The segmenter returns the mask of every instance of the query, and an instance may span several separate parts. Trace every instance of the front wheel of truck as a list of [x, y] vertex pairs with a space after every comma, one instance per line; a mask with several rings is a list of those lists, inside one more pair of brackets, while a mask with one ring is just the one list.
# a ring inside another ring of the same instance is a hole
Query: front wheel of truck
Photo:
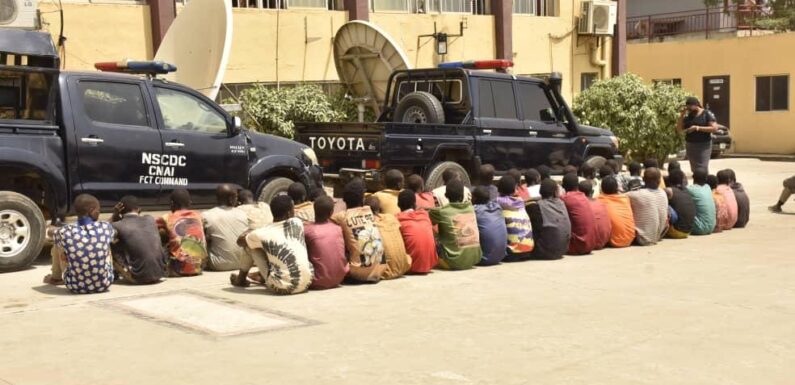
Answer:
[[443, 174], [448, 170], [456, 171], [461, 177], [463, 183], [467, 187], [471, 185], [470, 178], [465, 168], [456, 162], [450, 161], [443, 161], [432, 166], [427, 174], [425, 188], [431, 190], [444, 185]]
[[278, 195], [286, 193], [289, 187], [294, 181], [288, 178], [284, 177], [278, 177], [267, 180], [263, 187], [261, 189], [258, 198], [260, 202], [264, 202], [270, 204], [271, 200]]
[[45, 239], [45, 219], [41, 210], [32, 200], [25, 196], [14, 192], [2, 191], [0, 195], [0, 272], [19, 270], [28, 267], [39, 255], [43, 247]]

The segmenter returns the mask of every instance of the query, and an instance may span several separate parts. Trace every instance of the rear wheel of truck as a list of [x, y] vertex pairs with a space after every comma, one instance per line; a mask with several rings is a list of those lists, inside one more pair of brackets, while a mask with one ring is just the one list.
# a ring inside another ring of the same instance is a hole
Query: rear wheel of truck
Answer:
[[446, 161], [433, 165], [427, 174], [425, 188], [431, 190], [444, 185], [443, 174], [448, 170], [453, 170], [459, 173], [465, 186], [469, 187], [471, 184], [470, 178], [465, 168], [456, 162]]
[[599, 169], [605, 165], [607, 160], [604, 157], [596, 155], [595, 156], [591, 156], [586, 159], [584, 163], [589, 165], [593, 167], [597, 172], [598, 174]]
[[30, 265], [39, 255], [43, 247], [45, 239], [45, 218], [39, 207], [31, 200], [25, 196], [14, 192], [0, 192], [0, 273], [22, 269]]
[[401, 123], [430, 124], [445, 124], [445, 119], [443, 107], [440, 101], [434, 96], [427, 92], [417, 91], [408, 94], [400, 101], [395, 112], [393, 121]]
[[289, 187], [294, 181], [288, 178], [282, 177], [278, 177], [269, 179], [261, 189], [258, 200], [259, 199], [260, 202], [264, 202], [270, 204], [271, 200], [278, 195], [286, 193]]

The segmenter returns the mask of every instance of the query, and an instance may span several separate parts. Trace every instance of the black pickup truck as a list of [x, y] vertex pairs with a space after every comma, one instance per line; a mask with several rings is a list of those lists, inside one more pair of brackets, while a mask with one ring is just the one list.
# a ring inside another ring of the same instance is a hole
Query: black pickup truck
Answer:
[[219, 183], [230, 183], [253, 191], [267, 201], [297, 180], [312, 188], [322, 188], [322, 174], [313, 151], [305, 145], [282, 138], [242, 130], [239, 119], [231, 116], [210, 99], [187, 87], [146, 76], [98, 72], [80, 73], [58, 71], [58, 57], [49, 34], [0, 29], [0, 109], [0, 272], [24, 268], [37, 257], [43, 247], [46, 220], [60, 221], [71, 211], [70, 203], [78, 193], [90, 193], [99, 198], [104, 208], [108, 208], [125, 195], [133, 193], [148, 210], [169, 209], [168, 193], [177, 187], [190, 190], [195, 208], [205, 208], [215, 204], [214, 191]]
[[347, 179], [356, 176], [363, 177], [376, 189], [385, 169], [400, 169], [406, 174], [417, 173], [425, 177], [427, 187], [433, 188], [442, 184], [441, 174], [448, 169], [456, 169], [469, 180], [467, 175], [473, 175], [481, 164], [493, 164], [500, 175], [512, 168], [525, 169], [546, 165], [559, 173], [568, 164], [581, 165], [584, 161], [600, 167], [607, 159], [623, 160], [618, 150], [618, 140], [609, 130], [579, 125], [560, 92], [561, 77], [554, 74], [549, 81], [494, 72], [455, 68], [434, 68], [396, 71], [390, 76], [383, 111], [376, 123], [300, 123], [296, 125], [296, 140], [308, 145], [315, 150], [326, 177], [334, 180], [337, 187]]

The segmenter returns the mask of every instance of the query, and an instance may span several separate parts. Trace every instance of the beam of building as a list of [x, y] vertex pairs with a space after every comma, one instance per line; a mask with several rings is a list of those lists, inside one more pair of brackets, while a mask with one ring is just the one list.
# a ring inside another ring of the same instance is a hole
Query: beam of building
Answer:
[[368, 0], [344, 0], [344, 5], [347, 10], [349, 15], [348, 20], [358, 20], [369, 21], [369, 4]]
[[496, 55], [496, 59], [503, 59], [512, 60], [513, 55], [512, 46], [512, 19], [513, 9], [511, 0], [492, 0], [492, 12], [494, 16]]
[[169, 27], [176, 17], [176, 5], [174, 0], [149, 0], [150, 15], [152, 38], [152, 49], [153, 56], [159, 47]]
[[627, 42], [627, 8], [627, 0], [618, 0], [617, 13], [617, 20], [615, 28], [614, 36], [612, 40], [613, 44], [612, 55], [612, 76], [617, 76], [627, 72], [626, 48]]

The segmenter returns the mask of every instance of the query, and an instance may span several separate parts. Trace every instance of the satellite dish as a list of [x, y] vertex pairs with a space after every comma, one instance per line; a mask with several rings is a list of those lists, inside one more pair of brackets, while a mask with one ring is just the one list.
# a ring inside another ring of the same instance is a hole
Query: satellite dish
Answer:
[[355, 20], [344, 24], [337, 32], [334, 39], [334, 53], [335, 63], [339, 78], [345, 83], [355, 99], [361, 103], [370, 104], [378, 116], [385, 101], [388, 80], [393, 71], [410, 69], [406, 55], [389, 35], [378, 27], [366, 21]]
[[190, 0], [169, 28], [153, 60], [174, 64], [179, 70], [162, 78], [180, 83], [195, 89], [214, 100], [218, 94], [231, 50], [232, 28], [232, 16], [231, 1], [221, 0]]

